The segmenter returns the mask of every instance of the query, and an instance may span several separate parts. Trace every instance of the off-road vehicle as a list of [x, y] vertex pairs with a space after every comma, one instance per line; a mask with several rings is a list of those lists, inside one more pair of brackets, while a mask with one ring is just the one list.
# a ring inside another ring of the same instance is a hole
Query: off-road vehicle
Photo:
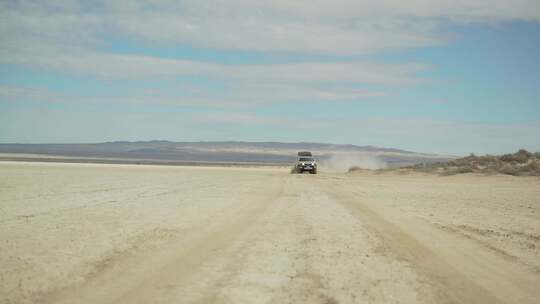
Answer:
[[298, 152], [298, 155], [297, 160], [293, 169], [293, 173], [302, 173], [306, 171], [310, 172], [312, 174], [316, 174], [317, 172], [317, 164], [314, 158], [313, 157], [311, 152], [305, 151], [300, 151], [302, 152]]

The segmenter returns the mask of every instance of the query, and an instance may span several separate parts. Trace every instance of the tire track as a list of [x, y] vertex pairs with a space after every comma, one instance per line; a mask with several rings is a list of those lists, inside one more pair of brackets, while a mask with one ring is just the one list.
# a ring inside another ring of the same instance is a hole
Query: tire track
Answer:
[[[382, 239], [384, 245], [379, 250], [381, 254], [388, 255], [411, 264], [417, 272], [427, 277], [432, 285], [434, 291], [438, 297], [437, 303], [502, 303], [511, 301], [501, 299], [497, 290], [489, 290], [464, 274], [456, 263], [440, 256], [429, 247], [436, 246], [438, 241], [452, 242], [449, 238], [434, 239], [434, 244], [427, 244], [418, 240], [415, 235], [409, 234], [394, 222], [389, 221], [385, 217], [354, 197], [350, 190], [341, 186], [328, 187], [325, 183], [320, 185], [338, 202], [348, 209], [352, 214], [363, 222], [369, 230]], [[525, 290], [517, 302], [524, 303], [534, 303], [535, 297]], [[480, 269], [487, 278], [491, 276], [498, 278], [500, 273], [489, 273], [491, 269]], [[460, 248], [456, 242], [455, 247], [447, 244], [451, 249], [459, 252]], [[504, 285], [508, 289], [512, 286]], [[462, 266], [467, 269], [467, 264]], [[512, 292], [516, 289], [514, 285]]]
[[229, 210], [220, 215], [221, 220], [213, 223], [202, 223], [186, 231], [154, 252], [148, 252], [132, 255], [129, 252], [110, 259], [102, 271], [87, 279], [81, 284], [63, 289], [41, 297], [40, 302], [45, 303], [157, 303], [174, 301], [174, 289], [185, 282], [208, 260], [227, 248], [232, 242], [243, 234], [273, 203], [278, 198], [282, 195], [284, 181], [276, 179], [265, 181], [265, 192], [268, 196], [263, 198], [259, 197], [245, 197], [243, 202], [233, 210]]
[[194, 303], [305, 303], [325, 304], [334, 303], [434, 303], [429, 296], [419, 298], [419, 289], [423, 286], [415, 272], [406, 264], [381, 255], [377, 255], [374, 251], [378, 242], [349, 211], [327, 195], [313, 183], [313, 176], [286, 176], [287, 182], [284, 193], [260, 219], [252, 231], [238, 240], [230, 251], [209, 263], [194, 276], [191, 281], [177, 290], [178, 298], [171, 298], [171, 302]]

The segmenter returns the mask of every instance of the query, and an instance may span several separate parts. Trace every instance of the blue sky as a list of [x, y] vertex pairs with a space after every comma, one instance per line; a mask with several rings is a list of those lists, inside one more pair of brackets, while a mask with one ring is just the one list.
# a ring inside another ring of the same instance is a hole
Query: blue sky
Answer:
[[51, 142], [91, 142], [164, 139], [178, 141], [221, 140], [272, 141], [307, 141], [372, 145], [446, 154], [503, 153], [523, 148], [540, 151], [540, 10], [538, 1], [411, 1], [263, 1], [257, 2], [240, 0], [220, 1], [114, 1], [58, 1], [51, 5], [36, 1], [0, 1], [0, 142], [46, 143]]

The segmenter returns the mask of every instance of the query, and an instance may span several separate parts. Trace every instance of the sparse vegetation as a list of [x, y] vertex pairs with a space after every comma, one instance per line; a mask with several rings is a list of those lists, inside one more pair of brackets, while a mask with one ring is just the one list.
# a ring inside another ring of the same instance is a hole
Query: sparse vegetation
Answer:
[[441, 162], [430, 164], [419, 164], [405, 168], [420, 172], [438, 173], [442, 175], [452, 175], [466, 173], [497, 174], [503, 174], [517, 176], [540, 176], [540, 152], [531, 153], [523, 148], [517, 152], [512, 154], [506, 154], [499, 156], [492, 155], [478, 156], [472, 153], [467, 157], [451, 160], [447, 162]]
[[350, 167], [348, 171], [349, 172], [357, 171], [366, 170], [358, 166], [352, 166], [354, 167]]

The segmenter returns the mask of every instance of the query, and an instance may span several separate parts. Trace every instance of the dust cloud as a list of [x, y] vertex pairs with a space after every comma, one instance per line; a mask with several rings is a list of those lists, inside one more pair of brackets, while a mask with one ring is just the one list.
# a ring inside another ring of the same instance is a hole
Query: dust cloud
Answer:
[[387, 167], [387, 164], [376, 155], [360, 153], [338, 153], [334, 154], [331, 154], [324, 158], [320, 160], [320, 165], [322, 170], [333, 172], [346, 172], [352, 167], [359, 167], [365, 169], [382, 169]]

